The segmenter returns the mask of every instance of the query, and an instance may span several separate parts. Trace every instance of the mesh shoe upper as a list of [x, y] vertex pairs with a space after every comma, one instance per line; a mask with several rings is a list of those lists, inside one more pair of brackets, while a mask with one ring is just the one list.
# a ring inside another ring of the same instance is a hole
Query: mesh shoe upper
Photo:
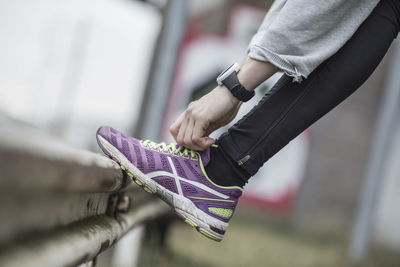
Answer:
[[[163, 144], [159, 144], [149, 141], [141, 141], [126, 135], [110, 127], [102, 127], [98, 130], [98, 134], [108, 141], [115, 147], [138, 169], [166, 189], [177, 194], [182, 195], [192, 201], [197, 207], [211, 216], [227, 223], [232, 216], [238, 200], [243, 191], [238, 187], [224, 187], [216, 185], [208, 178], [203, 168], [210, 162], [209, 149], [201, 152], [196, 152], [185, 149], [174, 144], [169, 145]], [[110, 156], [111, 156], [99, 142], [100, 147]]]

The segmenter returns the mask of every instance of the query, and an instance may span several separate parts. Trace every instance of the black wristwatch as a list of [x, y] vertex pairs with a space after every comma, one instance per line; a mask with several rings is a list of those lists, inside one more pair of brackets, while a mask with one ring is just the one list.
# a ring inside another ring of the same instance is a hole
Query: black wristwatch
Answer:
[[243, 102], [246, 102], [252, 98], [255, 94], [255, 92], [246, 90], [244, 86], [242, 85], [238, 79], [237, 74], [241, 66], [237, 63], [235, 63], [225, 70], [217, 77], [217, 81], [218, 85], [224, 85], [231, 91], [232, 95], [238, 99]]

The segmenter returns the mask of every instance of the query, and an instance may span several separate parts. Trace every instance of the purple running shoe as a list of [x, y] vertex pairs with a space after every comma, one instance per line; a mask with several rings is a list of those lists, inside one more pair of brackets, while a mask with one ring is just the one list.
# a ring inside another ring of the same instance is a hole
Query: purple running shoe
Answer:
[[219, 186], [212, 182], [207, 175], [204, 168], [210, 160], [209, 149], [199, 152], [187, 149], [175, 144], [156, 143], [149, 140], [142, 141], [126, 135], [110, 127], [100, 127], [96, 135], [98, 144], [105, 154], [118, 163], [121, 167], [134, 181], [148, 193], [154, 193], [164, 201], [173, 207], [180, 218], [205, 236], [216, 241], [221, 241], [227, 228], [243, 189], [236, 186]]

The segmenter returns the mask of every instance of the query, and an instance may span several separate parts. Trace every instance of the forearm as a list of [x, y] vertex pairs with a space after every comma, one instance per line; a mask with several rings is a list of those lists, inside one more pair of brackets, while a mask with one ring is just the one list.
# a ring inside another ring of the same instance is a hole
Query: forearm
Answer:
[[260, 61], [252, 59], [247, 57], [241, 66], [240, 70], [238, 74], [238, 78], [241, 83], [247, 90], [252, 91], [256, 88], [263, 82], [276, 73], [279, 69], [271, 63], [264, 61]]

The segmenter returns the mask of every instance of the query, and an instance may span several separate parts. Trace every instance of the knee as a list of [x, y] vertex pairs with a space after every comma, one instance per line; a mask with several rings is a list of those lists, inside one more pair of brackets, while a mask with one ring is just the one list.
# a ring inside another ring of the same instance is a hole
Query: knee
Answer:
[[375, 12], [389, 21], [393, 24], [395, 28], [396, 34], [400, 31], [400, 1], [398, 0], [383, 0], [379, 2], [377, 7], [376, 8]]

